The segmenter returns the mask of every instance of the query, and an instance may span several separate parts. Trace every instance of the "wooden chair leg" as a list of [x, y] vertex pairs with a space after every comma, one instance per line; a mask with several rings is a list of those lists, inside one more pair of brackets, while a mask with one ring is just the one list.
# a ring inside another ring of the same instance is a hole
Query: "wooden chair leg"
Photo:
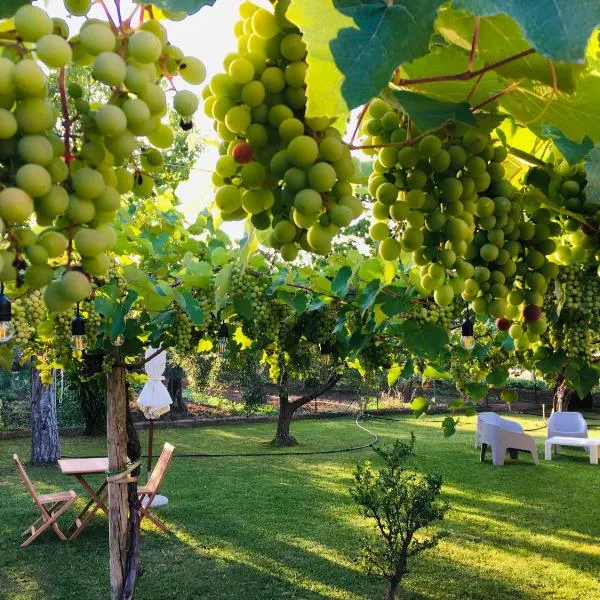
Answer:
[[140, 526], [144, 517], [146, 517], [160, 529], [166, 533], [170, 533], [170, 530], [156, 517], [145, 507], [140, 507]]
[[[67, 539], [58, 525], [57, 520], [74, 502], [75, 498], [66, 501], [57, 511], [52, 514], [47, 512], [38, 519], [35, 524], [30, 527], [31, 534], [20, 547], [25, 547], [32, 543], [41, 533], [50, 527], [54, 530], [57, 536], [61, 541], [65, 541]], [[41, 519], [43, 523], [37, 530], [34, 526], [40, 522]], [[53, 507], [54, 508], [60, 505], [60, 503], [56, 503]]]

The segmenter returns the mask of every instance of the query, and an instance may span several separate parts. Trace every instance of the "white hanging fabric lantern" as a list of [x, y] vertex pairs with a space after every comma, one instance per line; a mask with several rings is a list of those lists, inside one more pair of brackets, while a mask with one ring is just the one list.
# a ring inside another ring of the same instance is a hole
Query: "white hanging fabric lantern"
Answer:
[[[167, 356], [164, 350], [146, 363], [144, 367], [149, 379], [145, 384], [139, 396], [138, 401], [139, 406], [146, 418], [150, 420], [157, 419], [162, 415], [168, 412], [172, 403], [170, 395], [166, 387], [163, 383], [164, 378], [163, 375], [166, 368]], [[145, 354], [146, 359], [156, 353], [158, 349], [152, 348], [148, 348]]]

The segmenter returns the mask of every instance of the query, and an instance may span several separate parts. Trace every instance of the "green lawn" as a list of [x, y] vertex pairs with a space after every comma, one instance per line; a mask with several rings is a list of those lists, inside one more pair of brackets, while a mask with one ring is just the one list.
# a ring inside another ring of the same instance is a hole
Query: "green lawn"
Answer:
[[[261, 458], [181, 458], [174, 460], [163, 490], [171, 502], [159, 511], [175, 534], [163, 535], [151, 525], [144, 524], [142, 542], [143, 573], [138, 582], [137, 599], [322, 599], [372, 600], [383, 597], [385, 583], [363, 575], [355, 562], [357, 541], [366, 527], [347, 493], [355, 461], [375, 455], [369, 451], [313, 456], [280, 456]], [[474, 418], [464, 420], [457, 434], [448, 440], [442, 437], [438, 415], [417, 420], [371, 421], [366, 425], [386, 441], [414, 430], [417, 437], [415, 468], [444, 475], [444, 495], [452, 506], [444, 526], [451, 534], [436, 550], [425, 553], [405, 582], [402, 597], [414, 599], [600, 599], [600, 502], [599, 467], [590, 466], [582, 452], [568, 450], [554, 461], [534, 467], [526, 456], [501, 468], [479, 463], [473, 444]], [[0, 598], [37, 600], [96, 599], [107, 598], [107, 522], [98, 516], [75, 543], [59, 542], [52, 533], [46, 533], [28, 548], [19, 550], [19, 533], [37, 516], [9, 458], [16, 450], [26, 462], [29, 456], [29, 440], [0, 441]], [[243, 426], [157, 430], [155, 448], [165, 439], [175, 444], [178, 452], [253, 452], [271, 449], [264, 443], [272, 437], [274, 423]], [[357, 444], [369, 439], [350, 419], [301, 422], [292, 427], [304, 450]], [[63, 477], [56, 469], [27, 468], [41, 492], [79, 487], [76, 481]], [[104, 439], [64, 438], [63, 455], [90, 455], [104, 452]], [[541, 424], [539, 418], [522, 419], [528, 428]], [[541, 454], [544, 432], [535, 432]]]

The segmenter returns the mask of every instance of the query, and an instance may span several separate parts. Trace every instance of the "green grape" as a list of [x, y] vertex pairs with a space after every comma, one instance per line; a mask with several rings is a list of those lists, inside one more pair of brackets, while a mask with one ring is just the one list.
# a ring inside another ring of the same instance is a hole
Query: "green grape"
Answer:
[[82, 45], [89, 54], [95, 56], [104, 52], [110, 52], [115, 49], [116, 39], [110, 27], [104, 23], [95, 22], [83, 27], [80, 32], [79, 38]]
[[52, 33], [53, 29], [53, 24], [51, 18], [40, 8], [29, 5], [25, 5], [18, 9], [14, 16], [14, 20], [15, 28], [19, 37], [23, 40], [29, 42], [35, 42], [41, 37]]
[[15, 178], [16, 185], [30, 196], [36, 198], [46, 195], [51, 190], [52, 182], [50, 175], [46, 169], [36, 164], [25, 164], [16, 171]]
[[186, 82], [193, 85], [199, 85], [206, 79], [206, 69], [202, 61], [192, 56], [184, 56], [179, 63], [179, 73]]
[[308, 175], [309, 186], [318, 192], [326, 192], [332, 189], [336, 181], [337, 177], [335, 169], [328, 162], [316, 162], [310, 169]]
[[113, 52], [102, 52], [94, 59], [93, 66], [93, 75], [97, 80], [110, 86], [118, 86], [123, 82], [127, 73], [127, 66], [123, 59], [117, 54]]
[[107, 104], [98, 109], [95, 114], [95, 121], [98, 128], [102, 134], [109, 137], [118, 136], [124, 133], [127, 127], [127, 119], [125, 113], [118, 107], [113, 105]]
[[70, 45], [62, 37], [52, 34], [42, 36], [37, 42], [36, 47], [36, 53], [39, 59], [43, 61], [49, 68], [60, 68], [65, 66], [72, 60], [72, 51]]
[[127, 50], [130, 56], [142, 64], [149, 63], [154, 63], [158, 61], [162, 52], [162, 44], [159, 38], [149, 31], [143, 30], [138, 30], [127, 40]]
[[[18, 141], [17, 150], [20, 157], [25, 163], [31, 163], [46, 166], [53, 160], [54, 153], [52, 144], [45, 136], [39, 135], [25, 135]], [[0, 112], [0, 118], [2, 113]], [[16, 120], [15, 125], [16, 128]]]

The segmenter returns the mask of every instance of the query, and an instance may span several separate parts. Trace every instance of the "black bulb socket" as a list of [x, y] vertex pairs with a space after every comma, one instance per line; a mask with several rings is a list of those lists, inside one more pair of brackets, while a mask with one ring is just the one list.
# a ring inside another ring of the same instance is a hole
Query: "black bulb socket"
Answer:
[[78, 315], [72, 320], [71, 327], [71, 331], [73, 336], [80, 336], [85, 335], [85, 331], [86, 319]]
[[463, 337], [473, 337], [474, 335], [474, 326], [473, 322], [469, 319], [467, 318], [462, 324], [462, 329], [461, 327]]
[[227, 325], [223, 322], [220, 326], [218, 330], [218, 338], [229, 338], [229, 331]]

